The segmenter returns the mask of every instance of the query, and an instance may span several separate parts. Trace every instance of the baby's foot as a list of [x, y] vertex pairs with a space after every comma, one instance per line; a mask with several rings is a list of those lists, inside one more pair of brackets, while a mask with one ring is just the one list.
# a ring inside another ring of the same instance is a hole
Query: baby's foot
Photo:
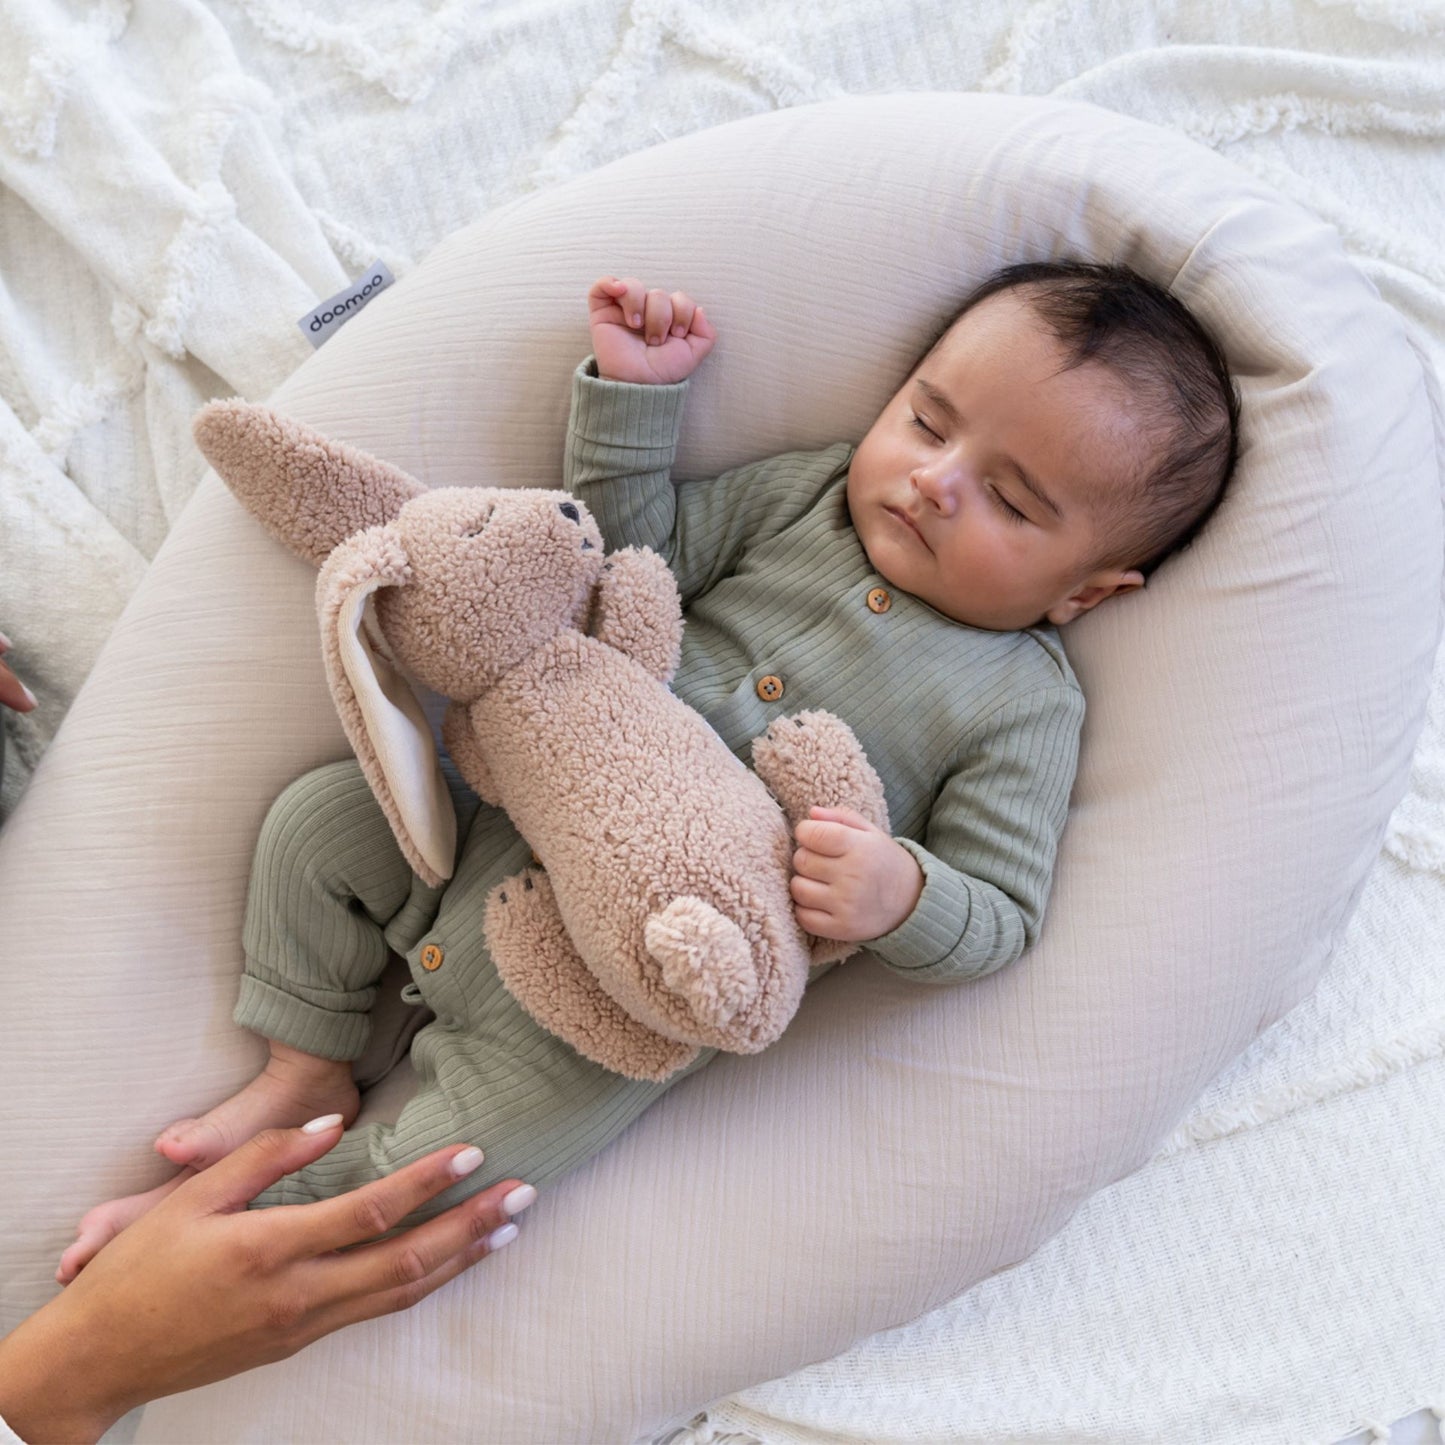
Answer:
[[324, 1059], [272, 1042], [271, 1057], [262, 1073], [244, 1088], [199, 1118], [180, 1119], [167, 1127], [155, 1141], [155, 1149], [172, 1162], [199, 1170], [210, 1166], [264, 1128], [294, 1127], [326, 1114], [340, 1113], [348, 1126], [359, 1112], [359, 1096], [349, 1063]]
[[184, 1169], [172, 1179], [152, 1190], [102, 1203], [85, 1214], [77, 1227], [77, 1240], [63, 1252], [55, 1277], [60, 1284], [68, 1285], [104, 1245], [194, 1174], [194, 1170]]

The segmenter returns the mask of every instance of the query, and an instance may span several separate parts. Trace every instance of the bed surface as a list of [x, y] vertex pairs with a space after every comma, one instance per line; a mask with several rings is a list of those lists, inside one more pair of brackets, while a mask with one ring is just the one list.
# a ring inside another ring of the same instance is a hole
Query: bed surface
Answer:
[[[12, 661], [42, 702], [35, 714], [3, 716], [8, 745], [0, 808], [12, 810], [114, 623], [204, 471], [188, 432], [191, 413], [211, 395], [267, 396], [311, 353], [296, 320], [379, 258], [401, 277], [444, 236], [494, 208], [639, 149], [719, 122], [845, 94], [904, 89], [972, 89], [1080, 98], [1173, 128], [1204, 142], [1337, 226], [1354, 261], [1409, 323], [1437, 369], [1445, 359], [1445, 267], [1437, 242], [1445, 201], [1445, 14], [1378, 0], [1319, 0], [1222, 17], [1163, 3], [1139, 11], [1095, 3], [850, 3], [801, 20], [764, 3], [530, 3], [481, 12], [462, 4], [115, 3], [93, 6], [14, 0], [0, 15], [0, 626], [16, 643]], [[1334, 1424], [1321, 1439], [1445, 1401], [1445, 1377], [1390, 1372], [1402, 1353], [1445, 1360], [1438, 1180], [1445, 1177], [1445, 981], [1437, 943], [1445, 906], [1445, 690], [1440, 671], [1410, 790], [1323, 985], [1220, 1078], [1150, 1166], [1098, 1195], [1034, 1257], [921, 1320], [712, 1408], [704, 1425], [676, 1422], [679, 1445], [730, 1430], [767, 1442], [947, 1440], [1172, 1438], [1206, 1406], [1143, 1365], [1187, 1298], [1227, 1391], [1289, 1401]], [[1239, 1205], [1232, 1236], [1185, 1260], [1159, 1242], [1187, 1238], [1200, 1201], [1226, 1192]], [[59, 108], [82, 112], [94, 143], [56, 148]], [[1059, 1282], [1103, 1268], [1109, 1278], [1084, 1309]], [[1339, 1243], [1328, 1276], [1299, 1253], [1299, 1239]], [[1020, 1387], [1019, 1358], [1051, 1361]], [[1353, 1376], [1320, 1364], [1354, 1353]]]

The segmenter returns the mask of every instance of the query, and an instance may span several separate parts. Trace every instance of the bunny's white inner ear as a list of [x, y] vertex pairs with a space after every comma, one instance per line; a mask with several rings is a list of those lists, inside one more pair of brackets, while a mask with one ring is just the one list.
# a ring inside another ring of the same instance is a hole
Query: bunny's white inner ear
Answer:
[[374, 618], [374, 594], [358, 587], [345, 598], [337, 619], [340, 659], [356, 700], [375, 759], [400, 821], [398, 840], [415, 870], [418, 857], [440, 880], [451, 878], [456, 844], [456, 817], [429, 724], [414, 691], [373, 640], [382, 636]]

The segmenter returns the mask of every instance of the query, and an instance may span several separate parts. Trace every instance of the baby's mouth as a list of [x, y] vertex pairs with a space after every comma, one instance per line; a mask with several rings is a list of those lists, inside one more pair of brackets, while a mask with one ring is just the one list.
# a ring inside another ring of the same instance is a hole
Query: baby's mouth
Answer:
[[912, 532], [919, 542], [926, 546], [928, 546], [919, 528], [905, 512], [895, 507], [885, 507], [886, 511]]

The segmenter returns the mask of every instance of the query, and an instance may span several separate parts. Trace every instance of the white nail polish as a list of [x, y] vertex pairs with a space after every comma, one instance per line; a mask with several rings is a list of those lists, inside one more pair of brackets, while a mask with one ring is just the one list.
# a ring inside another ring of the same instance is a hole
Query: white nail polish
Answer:
[[451, 1171], [456, 1178], [464, 1177], [475, 1171], [483, 1163], [484, 1155], [482, 1150], [473, 1146], [464, 1150], [453, 1158], [450, 1165]]
[[519, 1232], [516, 1225], [509, 1223], [494, 1231], [486, 1240], [486, 1245], [489, 1252], [495, 1252], [507, 1246], [517, 1238]]
[[511, 1191], [504, 1197], [502, 1204], [504, 1211], [510, 1216], [515, 1216], [530, 1206], [537, 1199], [537, 1191], [532, 1186], [525, 1184]]
[[343, 1116], [339, 1113], [335, 1113], [319, 1117], [310, 1121], [302, 1126], [302, 1132], [309, 1134], [316, 1134], [332, 1128], [342, 1123]]

